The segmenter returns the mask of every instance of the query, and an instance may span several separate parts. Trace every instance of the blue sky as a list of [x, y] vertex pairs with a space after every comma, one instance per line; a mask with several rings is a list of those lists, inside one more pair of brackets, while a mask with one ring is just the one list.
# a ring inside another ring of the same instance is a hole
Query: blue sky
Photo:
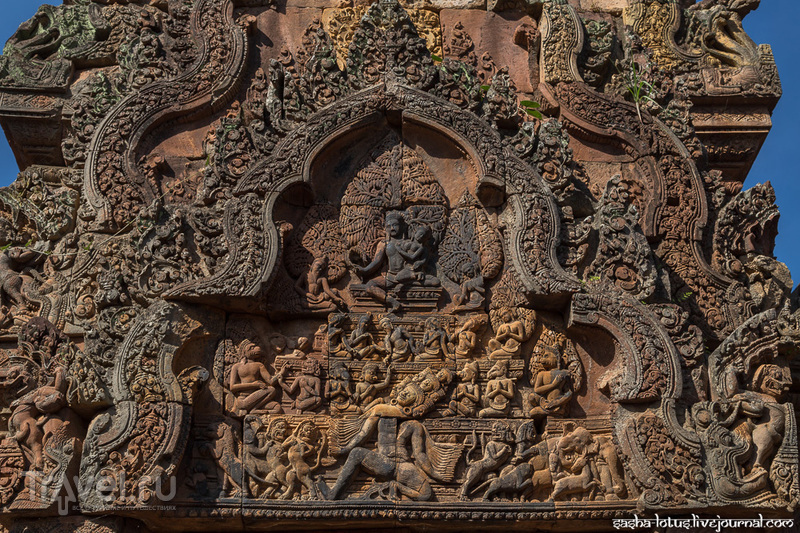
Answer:
[[[784, 93], [773, 117], [773, 127], [745, 184], [748, 188], [760, 182], [771, 181], [776, 191], [778, 204], [781, 209], [781, 217], [775, 255], [789, 266], [794, 274], [795, 283], [800, 282], [800, 186], [800, 160], [794, 160], [793, 156], [799, 154], [800, 132], [800, 54], [797, 43], [797, 36], [800, 31], [800, 0], [762, 0], [760, 8], [749, 15], [744, 22], [745, 28], [756, 43], [766, 43], [772, 46], [781, 77]], [[5, 42], [22, 22], [28, 19], [35, 13], [39, 3], [34, 0], [23, 2], [4, 2], [3, 16], [0, 20], [0, 41]], [[13, 155], [4, 137], [0, 141], [0, 185], [7, 185], [14, 180], [18, 171]]]
[[800, 29], [797, 25], [800, 20], [800, 0], [762, 0], [759, 8], [744, 19], [744, 28], [755, 42], [771, 44], [783, 86], [783, 95], [773, 114], [773, 127], [745, 183], [746, 188], [765, 181], [770, 181], [776, 190], [777, 202], [781, 212], [778, 237], [775, 250], [776, 257], [787, 264], [792, 272], [795, 285], [800, 281], [800, 177], [800, 161], [794, 161], [793, 156], [798, 153], [800, 138], [800, 60], [797, 37]]

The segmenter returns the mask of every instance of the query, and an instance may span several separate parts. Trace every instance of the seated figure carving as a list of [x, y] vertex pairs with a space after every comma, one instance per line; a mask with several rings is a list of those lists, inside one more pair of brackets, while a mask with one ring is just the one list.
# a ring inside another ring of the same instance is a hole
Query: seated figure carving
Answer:
[[328, 267], [329, 261], [327, 257], [323, 255], [314, 259], [306, 275], [299, 277], [295, 285], [296, 292], [306, 298], [306, 304], [309, 309], [329, 310], [333, 310], [337, 308], [344, 308], [346, 305], [337, 289], [330, 287], [330, 283], [328, 279]]
[[478, 414], [478, 408], [480, 404], [480, 385], [476, 382], [480, 375], [480, 371], [477, 360], [465, 364], [461, 371], [458, 372], [459, 383], [456, 387], [448, 406], [448, 409], [443, 412], [443, 416], [454, 416], [473, 417]]
[[453, 297], [453, 302], [456, 306], [453, 312], [459, 312], [479, 309], [484, 305], [486, 289], [484, 285], [485, 281], [480, 272], [479, 265], [473, 262], [464, 262], [461, 268], [462, 281], [460, 285], [461, 292]]
[[522, 345], [530, 336], [526, 331], [525, 325], [521, 320], [515, 319], [510, 309], [502, 309], [500, 316], [503, 323], [497, 328], [495, 337], [489, 340], [488, 346], [490, 359], [502, 359], [521, 358]]
[[480, 316], [476, 316], [468, 319], [453, 335], [454, 349], [456, 359], [469, 359], [473, 358], [475, 354], [475, 350], [478, 345], [478, 334], [486, 324], [485, 317]]
[[240, 360], [231, 367], [229, 385], [229, 390], [234, 396], [233, 412], [240, 417], [246, 414], [265, 413], [281, 413], [281, 407], [277, 398], [279, 390], [277, 386], [279, 377], [271, 375], [261, 360], [264, 356], [264, 352], [261, 347], [250, 341], [245, 340], [239, 345]]
[[436, 277], [426, 274], [425, 269], [428, 259], [428, 246], [431, 235], [430, 229], [427, 226], [421, 225], [414, 230], [412, 238], [404, 240], [399, 247], [400, 254], [406, 261], [406, 265], [397, 276], [402, 280], [409, 278], [413, 279], [425, 286], [439, 286], [439, 281]]
[[328, 345], [328, 352], [330, 356], [339, 357], [348, 357], [352, 355], [352, 349], [349, 344], [344, 325], [347, 316], [342, 313], [335, 313], [330, 315], [329, 320], [329, 324], [327, 329]]
[[372, 320], [372, 313], [366, 313], [359, 321], [356, 327], [350, 335], [348, 344], [354, 357], [361, 360], [380, 360], [384, 351], [382, 347], [376, 344], [373, 335], [366, 329]]
[[508, 362], [505, 360], [500, 360], [489, 371], [487, 375], [489, 380], [484, 398], [486, 407], [479, 412], [479, 417], [483, 418], [488, 417], [503, 417], [509, 414], [516, 390], [515, 385], [515, 378], [508, 377]]
[[386, 335], [384, 339], [384, 347], [386, 354], [384, 361], [388, 364], [396, 362], [406, 362], [412, 359], [417, 350], [416, 342], [414, 338], [403, 326], [394, 324], [394, 316], [388, 315], [380, 320], [380, 326], [386, 331]]
[[[401, 309], [401, 302], [391, 294], [400, 289], [414, 285], [431, 286], [439, 286], [439, 279], [424, 272], [427, 263], [426, 246], [430, 230], [423, 228], [416, 231], [413, 239], [407, 239], [403, 213], [396, 211], [389, 211], [385, 217], [386, 240], [379, 244], [373, 260], [368, 266], [354, 268], [357, 274], [366, 281], [365, 286], [367, 292], [377, 301], [388, 305], [390, 313]], [[387, 269], [385, 275], [374, 277], [385, 264]]]
[[292, 395], [297, 393], [297, 397], [293, 400], [291, 405], [293, 410], [297, 413], [313, 412], [321, 406], [323, 401], [322, 396], [321, 381], [320, 377], [321, 369], [319, 362], [314, 359], [306, 359], [303, 364], [302, 373], [296, 377], [291, 386], [286, 384], [284, 381], [288, 365], [283, 366], [277, 375], [277, 380], [279, 384], [288, 395]]
[[379, 370], [378, 363], [366, 363], [362, 370], [361, 381], [356, 384], [355, 393], [355, 402], [358, 406], [359, 413], [367, 411], [376, 404], [383, 400], [377, 396], [380, 392], [387, 389], [390, 385], [394, 370], [392, 366], [388, 366], [385, 379], [379, 383]]
[[441, 326], [436, 317], [429, 317], [425, 323], [425, 331], [423, 339], [423, 350], [416, 358], [417, 361], [442, 361], [451, 357], [448, 334]]
[[538, 360], [539, 370], [533, 379], [533, 390], [528, 397], [530, 408], [530, 417], [535, 418], [542, 418], [548, 416], [562, 417], [567, 414], [570, 400], [574, 394], [571, 388], [569, 372], [561, 368], [561, 354], [557, 347], [545, 346]]

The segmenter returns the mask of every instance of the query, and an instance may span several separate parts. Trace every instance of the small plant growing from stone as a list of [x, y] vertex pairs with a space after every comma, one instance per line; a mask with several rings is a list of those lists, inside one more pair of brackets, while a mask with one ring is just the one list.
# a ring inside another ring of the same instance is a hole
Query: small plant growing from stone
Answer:
[[639, 120], [643, 123], [641, 112], [641, 106], [645, 103], [649, 102], [658, 105], [651, 95], [655, 92], [654, 87], [642, 77], [642, 68], [635, 60], [631, 59], [629, 65], [621, 69], [619, 61], [616, 66], [618, 72], [623, 86], [631, 96], [636, 109]]
[[543, 116], [541, 112], [538, 109], [542, 106], [538, 103], [533, 101], [524, 100], [519, 103], [523, 109], [528, 115], [532, 116], [537, 119], [542, 120]]
[[683, 303], [685, 302], [694, 294], [693, 291], [687, 291], [680, 294], [675, 297], [675, 302], [678, 303]]

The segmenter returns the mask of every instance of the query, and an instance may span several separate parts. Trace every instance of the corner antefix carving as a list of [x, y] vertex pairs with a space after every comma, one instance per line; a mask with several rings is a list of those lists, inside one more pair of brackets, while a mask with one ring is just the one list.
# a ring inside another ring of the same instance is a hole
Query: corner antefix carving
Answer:
[[226, 531], [270, 529], [466, 527], [611, 529], [613, 518], [734, 513], [791, 518], [800, 498], [796, 405], [800, 314], [788, 269], [772, 256], [778, 213], [770, 183], [741, 191], [782, 91], [769, 46], [754, 44], [740, 22], [757, 2], [662, 0], [511, 0], [348, 3], [319, 0], [67, 0], [60, 7], [44, 6], [10, 38], [0, 59], [0, 119], [23, 170], [14, 184], [0, 191], [0, 527], [4, 531]]

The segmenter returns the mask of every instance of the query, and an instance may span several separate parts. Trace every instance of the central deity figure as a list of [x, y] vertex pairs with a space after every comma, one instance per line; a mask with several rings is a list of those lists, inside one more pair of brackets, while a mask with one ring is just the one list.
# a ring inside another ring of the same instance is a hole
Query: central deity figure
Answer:
[[406, 228], [402, 212], [390, 211], [385, 218], [386, 239], [379, 244], [373, 261], [365, 267], [356, 267], [356, 273], [364, 280], [373, 276], [386, 264], [387, 270], [385, 275], [370, 279], [365, 285], [366, 291], [378, 301], [387, 304], [391, 313], [400, 309], [401, 303], [394, 296], [397, 290], [414, 285], [432, 287], [441, 285], [436, 276], [426, 275], [425, 268], [428, 259], [426, 245], [430, 237], [430, 230], [424, 227], [418, 228], [413, 239], [406, 238]]

